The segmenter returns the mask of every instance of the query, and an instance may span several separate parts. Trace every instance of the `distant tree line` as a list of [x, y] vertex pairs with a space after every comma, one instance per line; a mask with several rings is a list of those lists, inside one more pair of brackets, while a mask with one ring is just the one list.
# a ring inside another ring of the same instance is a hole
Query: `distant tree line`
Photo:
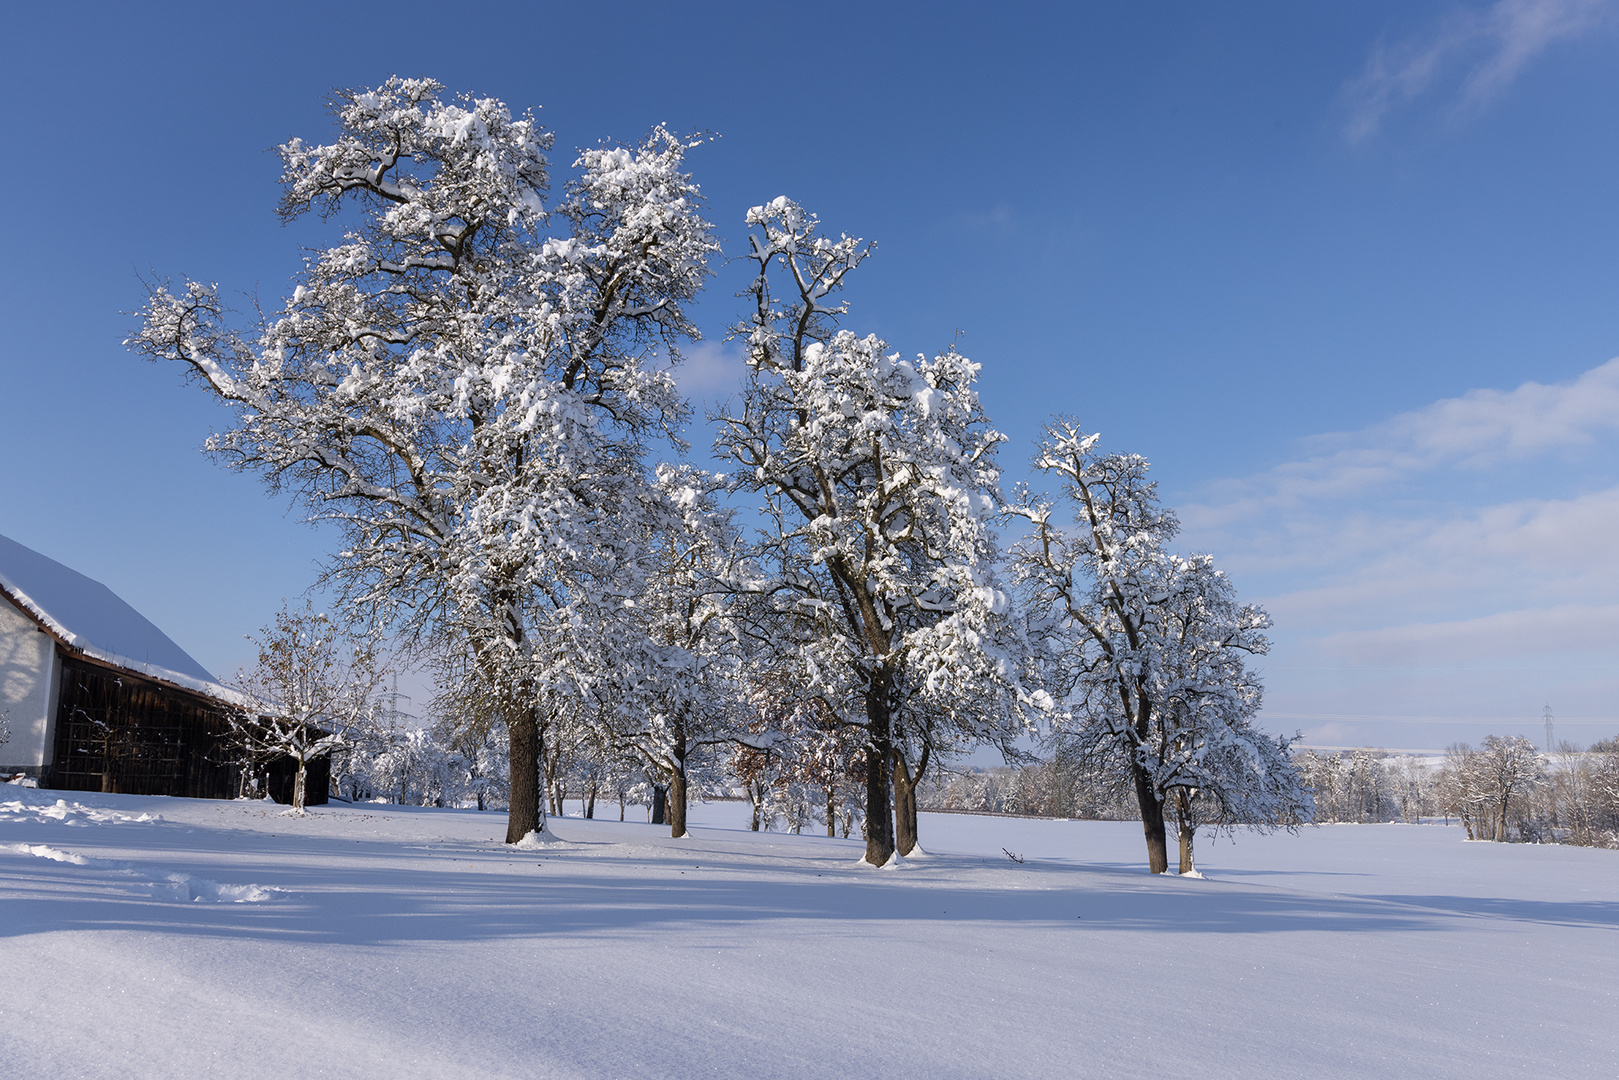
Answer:
[[[1619, 849], [1619, 737], [1600, 741], [1583, 751], [1565, 741], [1554, 753], [1539, 752], [1526, 738], [1491, 735], [1478, 748], [1456, 743], [1438, 763], [1427, 757], [1389, 754], [1367, 748], [1330, 754], [1312, 750], [1294, 754], [1293, 764], [1313, 797], [1315, 823], [1413, 823], [1445, 818], [1463, 825], [1470, 840], [1549, 842]], [[1136, 820], [1135, 803], [1114, 774], [1060, 758], [1014, 767], [980, 769], [939, 775], [918, 794], [923, 808], [1095, 820]]]
[[1474, 840], [1540, 842], [1619, 848], [1619, 738], [1600, 741], [1583, 751], [1565, 741], [1552, 753], [1541, 752], [1525, 737], [1490, 735], [1476, 748], [1463, 743], [1454, 744], [1436, 765], [1424, 757], [1378, 756], [1367, 750], [1335, 755], [1302, 754], [1295, 763], [1315, 793], [1318, 822], [1417, 821], [1439, 817], [1458, 820]]

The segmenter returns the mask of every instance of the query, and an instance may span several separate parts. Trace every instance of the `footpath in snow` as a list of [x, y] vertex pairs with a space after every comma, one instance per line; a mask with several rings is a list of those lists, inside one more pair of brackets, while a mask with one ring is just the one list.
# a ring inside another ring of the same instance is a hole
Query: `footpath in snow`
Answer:
[[1619, 1077], [1619, 852], [1465, 842], [1459, 827], [1332, 826], [1206, 845], [1199, 880], [1145, 875], [1139, 825], [923, 814], [924, 855], [887, 870], [859, 866], [860, 842], [745, 831], [745, 808], [726, 803], [693, 807], [691, 838], [673, 842], [661, 827], [612, 821], [553, 820], [557, 842], [519, 850], [502, 844], [502, 814], [333, 804], [298, 820], [269, 805], [0, 788], [0, 1059], [16, 1077], [928, 1077]]

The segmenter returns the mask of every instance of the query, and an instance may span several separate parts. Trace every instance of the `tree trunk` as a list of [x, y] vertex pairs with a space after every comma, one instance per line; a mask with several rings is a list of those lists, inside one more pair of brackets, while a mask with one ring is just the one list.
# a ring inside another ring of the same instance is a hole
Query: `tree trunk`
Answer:
[[510, 720], [510, 786], [507, 843], [517, 843], [530, 833], [542, 829], [540, 777], [540, 737], [538, 720], [532, 707], [524, 707]]
[[915, 790], [915, 779], [908, 768], [904, 753], [898, 750], [893, 753], [892, 791], [896, 836], [896, 849], [901, 856], [908, 856], [916, 847], [918, 841]]
[[1185, 789], [1177, 788], [1174, 793], [1180, 856], [1179, 874], [1188, 874], [1194, 872], [1193, 848], [1194, 844], [1196, 824], [1192, 814], [1191, 799]]
[[902, 856], [908, 856], [919, 844], [919, 832], [916, 790], [922, 781], [930, 759], [931, 746], [924, 743], [915, 771], [910, 772], [903, 751], [897, 748], [894, 755], [894, 803], [897, 849]]
[[830, 838], [836, 837], [835, 796], [835, 788], [829, 785], [824, 789], [825, 797], [825, 811], [826, 835]]
[[593, 821], [594, 813], [594, 806], [597, 794], [597, 785], [594, 781], [588, 786], [587, 793], [587, 797], [584, 809], [584, 817]]
[[550, 804], [552, 813], [556, 816], [562, 816], [562, 809], [558, 798], [557, 783], [557, 774], [559, 766], [559, 755], [554, 752], [547, 755], [544, 751], [544, 740], [548, 724], [541, 724], [538, 733], [538, 748], [540, 752], [542, 795]]
[[1141, 814], [1148, 857], [1150, 874], [1166, 873], [1168, 866], [1166, 825], [1162, 804], [1154, 791], [1148, 774], [1133, 762], [1131, 768]]
[[891, 810], [890, 770], [884, 766], [893, 754], [891, 718], [893, 709], [891, 689], [892, 673], [882, 668], [873, 674], [866, 688], [865, 704], [869, 727], [868, 734], [866, 780], [866, 862], [874, 866], [885, 866], [895, 853], [894, 822]]
[[292, 809], [298, 812], [304, 811], [306, 800], [307, 766], [306, 761], [301, 757], [296, 759], [297, 763], [292, 800]]
[[687, 833], [687, 779], [682, 771], [672, 777], [667, 796], [669, 825], [671, 837], [677, 839], [685, 837]]
[[687, 745], [683, 726], [678, 725], [672, 749], [675, 767], [667, 795], [669, 824], [671, 837], [679, 840], [687, 835], [687, 786], [686, 765]]
[[652, 804], [650, 808], [651, 818], [651, 823], [657, 825], [666, 824], [667, 787], [654, 783], [653, 790]]

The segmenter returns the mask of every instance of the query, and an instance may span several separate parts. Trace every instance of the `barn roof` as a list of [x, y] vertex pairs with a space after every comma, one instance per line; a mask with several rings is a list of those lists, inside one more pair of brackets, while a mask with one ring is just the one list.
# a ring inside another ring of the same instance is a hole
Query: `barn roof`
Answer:
[[0, 534], [0, 588], [13, 603], [32, 616], [62, 642], [98, 660], [224, 700], [233, 701], [240, 695], [218, 684], [216, 678], [145, 617], [103, 585]]

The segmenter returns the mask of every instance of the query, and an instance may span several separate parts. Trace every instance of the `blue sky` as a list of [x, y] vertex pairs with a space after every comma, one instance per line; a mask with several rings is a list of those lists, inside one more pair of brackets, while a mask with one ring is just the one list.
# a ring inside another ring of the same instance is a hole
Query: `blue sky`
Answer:
[[[1021, 478], [1038, 428], [1053, 411], [1073, 413], [1110, 447], [1144, 454], [1186, 523], [1186, 546], [1214, 552], [1244, 594], [1273, 610], [1277, 647], [1265, 663], [1270, 724], [1325, 744], [1433, 748], [1493, 731], [1537, 733], [1542, 705], [1552, 705], [1562, 735], [1583, 743], [1619, 731], [1619, 578], [1612, 555], [1619, 500], [1619, 308], [1619, 5], [1601, 0], [1304, 4], [1209, 4], [931, 5], [186, 4], [37, 6], [7, 16], [13, 50], [1, 73], [11, 144], [0, 186], [7, 212], [0, 269], [0, 532], [106, 582], [221, 676], [248, 660], [246, 635], [308, 586], [329, 538], [300, 525], [297, 511], [197, 452], [209, 428], [229, 422], [193, 385], [122, 350], [145, 275], [199, 277], [274, 300], [298, 267], [299, 247], [328, 241], [320, 222], [276, 223], [276, 143], [327, 136], [326, 93], [417, 73], [539, 113], [556, 134], [558, 177], [580, 145], [639, 137], [655, 122], [720, 136], [690, 158], [720, 233], [736, 250], [747, 206], [787, 193], [834, 229], [876, 239], [879, 250], [852, 285], [850, 326], [911, 353], [960, 343], [982, 365], [987, 407], [1005, 432], [1008, 479]], [[722, 268], [696, 312], [707, 335], [685, 379], [694, 396], [722, 395], [737, 366], [722, 331], [738, 314], [739, 265]]]

